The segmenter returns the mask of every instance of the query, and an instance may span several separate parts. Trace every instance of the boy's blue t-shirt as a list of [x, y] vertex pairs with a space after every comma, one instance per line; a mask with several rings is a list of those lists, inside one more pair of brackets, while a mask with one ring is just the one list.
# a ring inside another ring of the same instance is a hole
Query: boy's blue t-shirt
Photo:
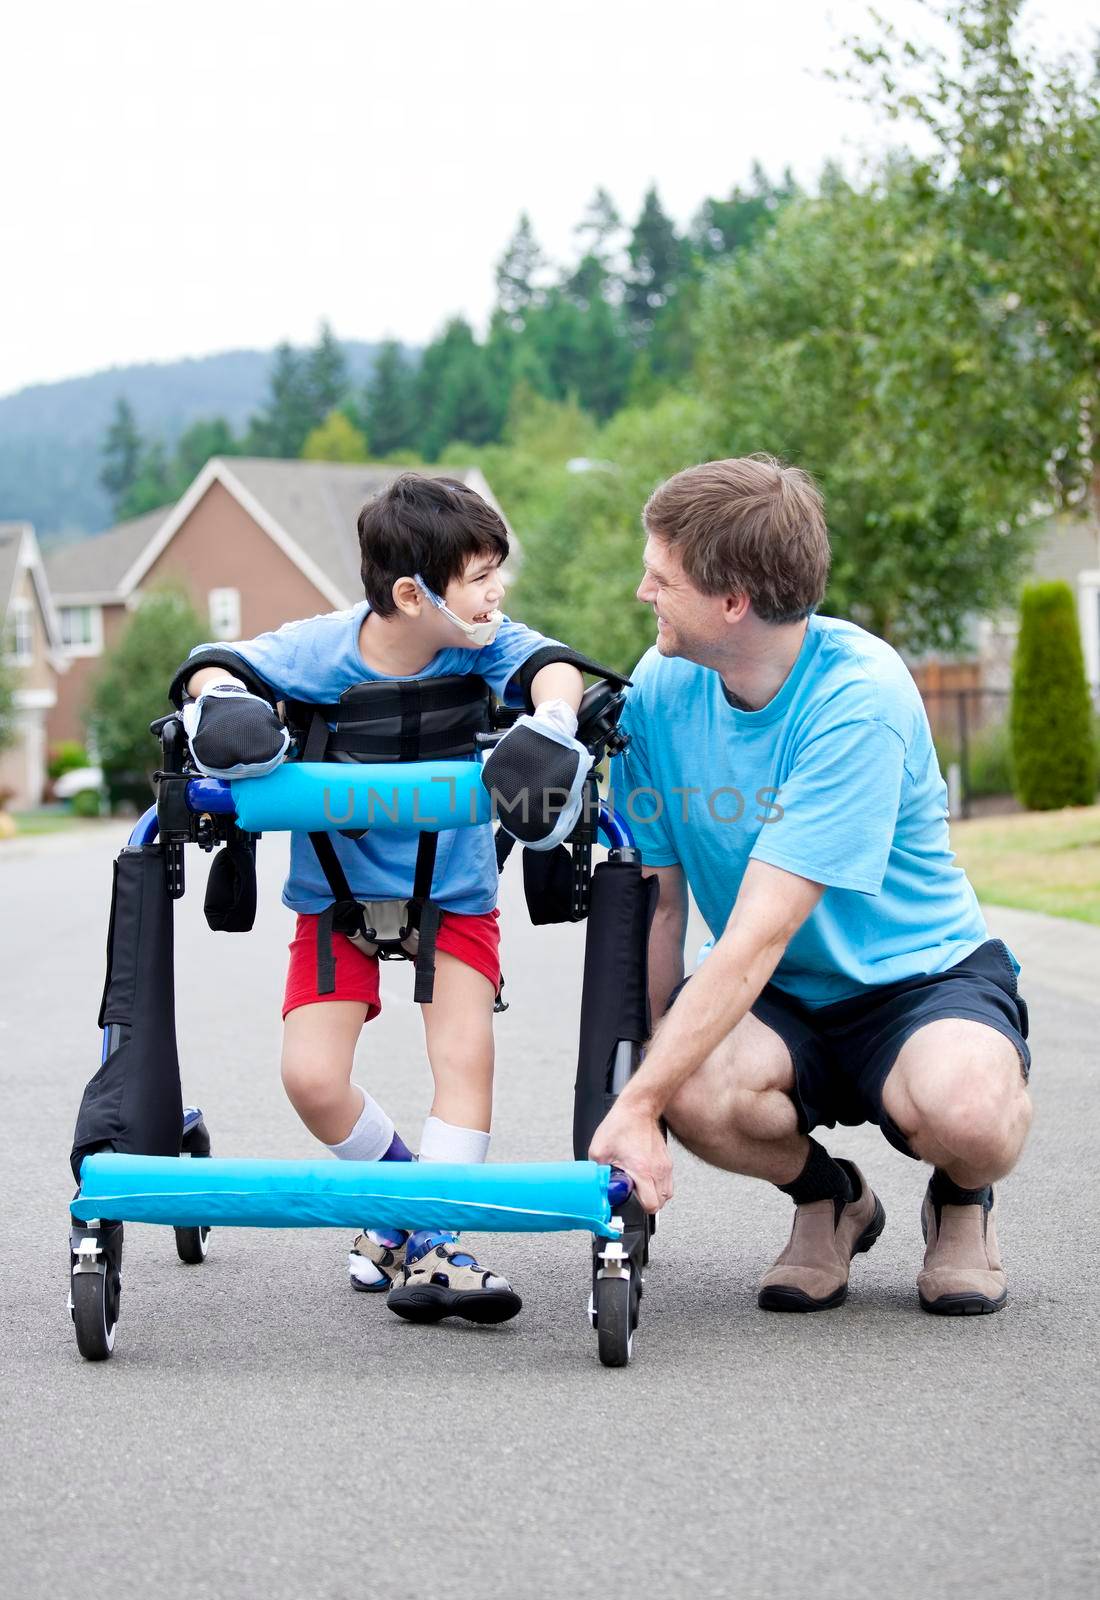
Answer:
[[611, 769], [615, 805], [628, 816], [645, 864], [682, 866], [691, 891], [715, 939], [726, 926], [750, 858], [761, 860], [826, 886], [818, 905], [789, 943], [771, 981], [809, 1007], [824, 1005], [918, 975], [940, 972], [962, 960], [989, 937], [977, 897], [949, 847], [947, 797], [920, 694], [899, 655], [883, 641], [848, 621], [812, 615], [798, 658], [776, 696], [757, 712], [732, 707], [718, 672], [650, 649], [636, 669], [622, 724], [632, 743]]
[[[368, 681], [407, 681], [373, 671], [363, 660], [358, 647], [359, 633], [370, 606], [365, 600], [348, 610], [295, 621], [250, 640], [218, 644], [242, 657], [278, 696], [331, 705], [350, 687]], [[487, 913], [497, 905], [498, 878], [492, 826], [485, 824], [439, 833], [432, 896], [444, 910], [471, 915]], [[353, 893], [362, 900], [405, 899], [412, 895], [419, 831], [378, 828], [356, 841], [330, 834]], [[516, 672], [535, 651], [552, 641], [506, 616], [492, 644], [479, 649], [457, 647], [438, 652], [416, 678], [424, 679], [453, 674], [479, 674], [509, 705], [522, 706], [522, 696], [509, 687]], [[334, 898], [307, 834], [291, 833], [290, 872], [283, 890], [283, 902], [294, 911], [318, 915]]]

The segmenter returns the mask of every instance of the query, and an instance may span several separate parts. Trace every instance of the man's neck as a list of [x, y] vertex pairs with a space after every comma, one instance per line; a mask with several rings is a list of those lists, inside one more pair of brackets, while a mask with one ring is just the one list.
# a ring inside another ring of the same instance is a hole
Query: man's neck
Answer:
[[762, 710], [776, 696], [789, 676], [801, 650], [808, 626], [806, 621], [777, 628], [758, 623], [759, 628], [768, 630], [747, 641], [748, 646], [723, 662], [718, 668], [727, 699], [737, 709], [748, 711]]
[[416, 677], [421, 673], [438, 652], [435, 648], [425, 655], [426, 645], [418, 630], [411, 632], [401, 617], [384, 618], [369, 610], [360, 628], [358, 642], [359, 654], [367, 667], [383, 675], [397, 677]]

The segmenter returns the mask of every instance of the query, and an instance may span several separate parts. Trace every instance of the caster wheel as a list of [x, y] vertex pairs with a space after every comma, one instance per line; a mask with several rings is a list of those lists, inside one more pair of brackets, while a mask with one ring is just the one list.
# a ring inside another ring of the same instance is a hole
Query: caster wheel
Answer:
[[[208, 1252], [211, 1229], [207, 1226], [174, 1228], [176, 1248], [180, 1261], [186, 1264], [199, 1265], [205, 1260]], [[188, 1127], [183, 1137], [181, 1154], [197, 1160], [211, 1155], [211, 1141], [202, 1116]]]
[[107, 1360], [112, 1354], [118, 1317], [120, 1293], [120, 1278], [116, 1270], [109, 1266], [105, 1273], [89, 1272], [76, 1273], [72, 1276], [70, 1304], [78, 1350], [87, 1361]]
[[617, 1277], [598, 1278], [594, 1286], [592, 1313], [597, 1333], [599, 1360], [605, 1367], [622, 1367], [628, 1364], [631, 1356], [633, 1335], [631, 1283], [629, 1277]]
[[211, 1230], [207, 1227], [174, 1228], [176, 1248], [180, 1261], [186, 1264], [201, 1264], [206, 1258], [208, 1251], [208, 1243]]

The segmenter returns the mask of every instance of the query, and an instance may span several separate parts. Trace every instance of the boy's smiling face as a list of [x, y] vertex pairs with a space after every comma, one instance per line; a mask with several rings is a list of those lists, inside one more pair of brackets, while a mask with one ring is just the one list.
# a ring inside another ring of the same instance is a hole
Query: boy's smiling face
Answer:
[[[469, 559], [462, 575], [449, 583], [443, 598], [448, 607], [465, 622], [478, 623], [487, 621], [492, 613], [498, 609], [504, 597], [504, 585], [501, 574], [501, 561], [495, 554], [476, 554]], [[458, 631], [451, 627], [448, 632], [452, 635]]]

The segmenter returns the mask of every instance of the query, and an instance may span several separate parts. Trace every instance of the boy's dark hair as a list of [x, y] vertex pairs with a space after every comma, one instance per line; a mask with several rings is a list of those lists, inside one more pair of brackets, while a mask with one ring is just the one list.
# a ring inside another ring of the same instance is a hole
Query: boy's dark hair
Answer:
[[419, 574], [434, 593], [443, 596], [449, 583], [463, 573], [472, 556], [508, 557], [508, 534], [500, 515], [475, 491], [454, 478], [424, 476], [407, 471], [364, 505], [357, 522], [361, 554], [361, 576], [367, 600], [377, 614], [386, 618], [396, 613], [391, 587], [398, 578]]

